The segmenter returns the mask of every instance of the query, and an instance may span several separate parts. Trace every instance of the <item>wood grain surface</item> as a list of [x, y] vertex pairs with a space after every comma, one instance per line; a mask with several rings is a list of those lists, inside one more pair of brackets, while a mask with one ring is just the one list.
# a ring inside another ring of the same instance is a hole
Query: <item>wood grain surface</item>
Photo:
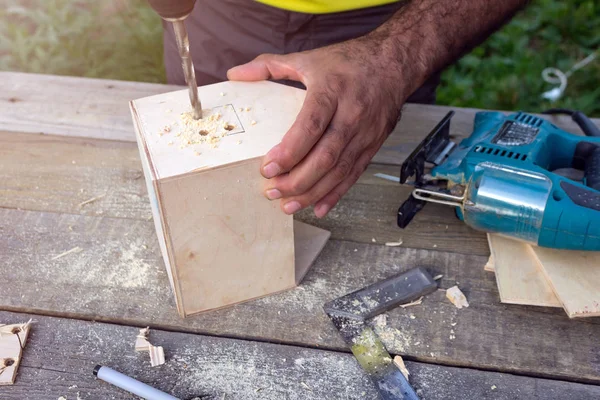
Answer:
[[[446, 298], [441, 290], [425, 298], [422, 305], [390, 311], [386, 325], [379, 328], [385, 343], [392, 353], [410, 356], [427, 362], [522, 373], [590, 382], [600, 382], [600, 351], [596, 339], [600, 333], [600, 321], [595, 319], [569, 320], [562, 310], [501, 304], [493, 275], [482, 270], [488, 257], [330, 240], [300, 286], [290, 291], [182, 320], [177, 314], [151, 221], [0, 209], [0, 232], [3, 246], [0, 264], [4, 279], [0, 281], [0, 309], [28, 312], [167, 329], [339, 350], [345, 350], [344, 344], [322, 310], [325, 302], [415, 266], [427, 266], [433, 275], [442, 274], [441, 288], [458, 285], [468, 298], [470, 308], [458, 310]], [[76, 247], [82, 250], [53, 260], [58, 255]]]
[[[0, 388], [1, 399], [9, 400], [66, 398], [87, 400], [104, 399], [129, 400], [135, 397], [93, 377], [92, 370], [96, 364], [108, 366], [185, 400], [196, 398], [209, 400], [330, 399], [359, 400], [377, 398], [372, 385], [352, 355], [314, 349], [155, 330], [150, 331], [150, 341], [165, 348], [166, 364], [151, 368], [147, 353], [134, 352], [134, 343], [138, 328], [57, 318], [36, 317], [15, 386]], [[467, 369], [447, 367], [407, 361], [411, 383], [422, 399], [435, 400], [457, 398], [468, 400], [490, 399], [501, 400], [524, 398], [535, 400], [560, 400], [569, 392], [569, 399], [584, 400], [600, 397], [600, 388], [596, 386]], [[29, 316], [0, 311], [0, 321], [20, 321]]]

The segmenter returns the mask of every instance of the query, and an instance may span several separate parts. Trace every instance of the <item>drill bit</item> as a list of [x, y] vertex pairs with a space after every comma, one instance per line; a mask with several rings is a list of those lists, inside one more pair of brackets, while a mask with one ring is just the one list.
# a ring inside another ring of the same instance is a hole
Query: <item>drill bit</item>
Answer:
[[190, 100], [193, 110], [193, 115], [194, 119], [202, 119], [202, 108], [198, 93], [198, 91], [193, 64], [189, 51], [189, 41], [187, 32], [184, 23], [184, 18], [179, 19], [171, 19], [173, 26], [177, 43], [180, 56], [182, 60], [182, 67], [184, 72], [185, 80], [188, 86]]

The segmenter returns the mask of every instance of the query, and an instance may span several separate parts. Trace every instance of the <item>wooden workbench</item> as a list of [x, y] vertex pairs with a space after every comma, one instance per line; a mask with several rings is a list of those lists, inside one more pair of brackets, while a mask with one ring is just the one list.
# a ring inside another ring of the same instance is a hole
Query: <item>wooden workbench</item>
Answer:
[[[398, 175], [399, 164], [449, 109], [445, 107], [407, 105], [401, 122], [363, 176], [325, 220], [317, 220], [306, 210], [297, 218], [332, 231], [332, 238], [300, 287], [281, 294], [183, 320], [177, 314], [156, 239], [127, 103], [135, 98], [173, 90], [173, 86], [3, 72], [0, 77], [0, 324], [35, 320], [15, 386], [0, 388], [1, 399], [77, 399], [133, 398], [127, 394], [93, 378], [91, 371], [96, 363], [111, 366], [182, 398], [223, 399], [373, 399], [377, 394], [323, 312], [322, 305], [329, 300], [419, 264], [443, 275], [442, 289], [458, 284], [469, 298], [470, 308], [458, 310], [447, 300], [441, 290], [426, 297], [421, 305], [389, 312], [376, 327], [391, 353], [404, 355], [413, 384], [424, 399], [585, 399], [600, 398], [600, 318], [569, 320], [562, 310], [500, 304], [493, 274], [482, 270], [489, 254], [485, 236], [457, 221], [451, 208], [429, 204], [404, 232], [396, 228], [396, 209], [410, 192], [397, 184], [373, 177], [376, 172]], [[152, 369], [146, 356], [132, 350], [139, 327], [151, 326], [151, 342], [165, 348], [167, 364]], [[470, 134], [475, 109], [456, 109], [450, 131], [458, 137]], [[578, 129], [566, 118], [553, 118], [554, 123], [574, 132]], [[403, 247], [387, 247], [382, 244], [402, 238]], [[77, 247], [82, 250], [53, 260], [56, 255]]]

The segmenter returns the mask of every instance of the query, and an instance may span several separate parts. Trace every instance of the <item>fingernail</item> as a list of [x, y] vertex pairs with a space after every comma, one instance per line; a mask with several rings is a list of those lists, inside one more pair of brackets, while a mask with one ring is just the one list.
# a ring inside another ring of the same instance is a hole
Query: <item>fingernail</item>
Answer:
[[268, 179], [272, 178], [280, 174], [281, 169], [279, 165], [278, 164], [274, 162], [270, 162], [264, 167], [263, 168], [263, 175]]
[[270, 189], [265, 192], [266, 196], [269, 200], [274, 200], [278, 199], [282, 197], [281, 192], [277, 189]]
[[293, 214], [300, 210], [301, 208], [301, 206], [299, 202], [295, 201], [291, 201], [287, 203], [283, 206], [283, 207], [286, 214]]
[[321, 218], [325, 216], [329, 212], [330, 208], [330, 206], [326, 204], [316, 206], [314, 211], [315, 215], [317, 218]]

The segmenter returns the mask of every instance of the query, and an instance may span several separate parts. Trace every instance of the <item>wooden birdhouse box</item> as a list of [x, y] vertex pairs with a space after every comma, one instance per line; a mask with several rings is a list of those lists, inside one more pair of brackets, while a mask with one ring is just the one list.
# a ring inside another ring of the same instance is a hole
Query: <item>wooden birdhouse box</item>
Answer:
[[329, 232], [298, 222], [281, 211], [277, 201], [268, 201], [263, 194], [265, 181], [260, 174], [261, 158], [279, 142], [292, 124], [301, 107], [305, 94], [302, 90], [270, 82], [224, 82], [198, 88], [203, 107], [203, 119], [193, 120], [187, 89], [139, 99], [130, 103], [140, 153], [158, 239], [180, 315], [184, 316], [241, 302], [290, 289], [298, 284], [328, 239]]

